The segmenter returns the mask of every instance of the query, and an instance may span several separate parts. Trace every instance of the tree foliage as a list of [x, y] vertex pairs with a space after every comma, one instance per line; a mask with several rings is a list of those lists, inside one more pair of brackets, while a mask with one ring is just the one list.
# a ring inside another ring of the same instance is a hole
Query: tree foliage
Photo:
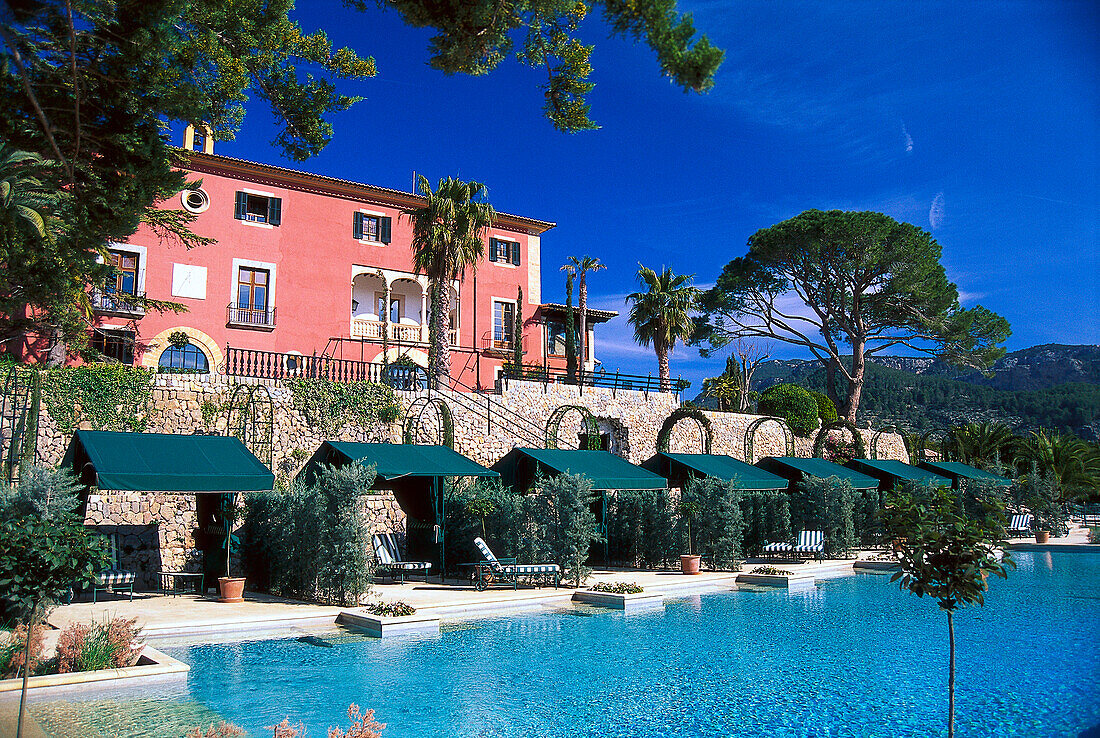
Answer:
[[[704, 92], [710, 89], [724, 53], [712, 45], [705, 35], [697, 38], [691, 15], [677, 13], [675, 0], [599, 0], [595, 2], [575, 2], [571, 0], [520, 0], [505, 4], [490, 0], [445, 0], [436, 3], [423, 0], [391, 0], [380, 4], [397, 10], [408, 25], [437, 31], [429, 43], [430, 65], [448, 74], [460, 73], [478, 76], [491, 72], [511, 55], [528, 66], [544, 70], [548, 78], [542, 87], [545, 97], [544, 114], [559, 131], [572, 132], [597, 128], [591, 117], [587, 94], [592, 90], [590, 57], [594, 47], [581, 42], [578, 32], [588, 14], [598, 6], [612, 35], [643, 41], [656, 53], [661, 72], [687, 91]], [[345, 0], [346, 4], [365, 10], [372, 5], [366, 0]]]
[[[20, 238], [17, 249], [4, 255], [9, 273], [3, 298], [22, 298], [39, 308], [31, 325], [14, 323], [5, 327], [10, 336], [31, 328], [56, 332], [79, 348], [87, 323], [70, 312], [87, 284], [101, 284], [112, 272], [100, 259], [109, 243], [127, 240], [144, 221], [160, 236], [190, 247], [208, 242], [188, 230], [194, 216], [181, 210], [156, 210], [156, 203], [177, 194], [185, 185], [178, 154], [167, 143], [166, 126], [184, 122], [208, 127], [215, 139], [231, 139], [240, 125], [249, 95], [267, 102], [279, 123], [275, 142], [290, 159], [302, 160], [319, 151], [333, 135], [329, 117], [356, 101], [336, 91], [333, 79], [360, 79], [375, 74], [373, 59], [361, 59], [348, 49], [333, 51], [324, 32], [306, 33], [288, 17], [293, 2], [243, 0], [182, 2], [131, 0], [36, 0], [6, 5], [0, 19], [0, 92], [7, 104], [0, 116], [0, 142], [51, 160], [38, 174], [44, 190], [54, 194], [58, 231], [54, 240]], [[151, 301], [146, 306], [170, 310], [178, 305]]]
[[[1010, 333], [1006, 320], [979, 306], [966, 310], [959, 305], [957, 287], [949, 281], [940, 262], [941, 248], [928, 232], [876, 212], [810, 211], [758, 232], [749, 238], [749, 253], [726, 264], [714, 287], [704, 294], [696, 341], [704, 346], [704, 352], [719, 348], [739, 337], [766, 337], [807, 348], [827, 370], [827, 392], [847, 419], [854, 420], [859, 407], [867, 357], [900, 344], [958, 365], [986, 369], [1005, 352], [999, 345]], [[806, 307], [789, 308], [791, 298]]]
[[998, 552], [1005, 544], [997, 539], [997, 529], [989, 527], [989, 521], [999, 514], [995, 509], [978, 518], [964, 513], [949, 489], [940, 488], [927, 492], [900, 491], [891, 496], [883, 515], [886, 530], [896, 540], [900, 570], [890, 578], [902, 588], [920, 597], [929, 596], [947, 616], [949, 635], [949, 687], [948, 736], [954, 735], [954, 701], [955, 657], [953, 616], [958, 608], [968, 605], [983, 605], [989, 574], [1007, 579], [1007, 568], [1015, 565], [1006, 551]]
[[809, 391], [794, 384], [779, 384], [769, 388], [761, 394], [758, 403], [758, 409], [761, 414], [783, 418], [795, 434], [804, 437], [809, 436], [818, 425], [819, 407]]
[[694, 328], [690, 313], [695, 307], [700, 291], [692, 285], [693, 275], [674, 274], [670, 267], [664, 267], [660, 273], [640, 264], [637, 279], [645, 291], [632, 293], [626, 299], [631, 303], [629, 321], [634, 329], [635, 341], [644, 346], [653, 345], [658, 361], [662, 391], [668, 391], [671, 385], [670, 380], [669, 357], [677, 342], [691, 340]]
[[425, 273], [430, 283], [431, 299], [429, 330], [430, 351], [429, 372], [437, 388], [445, 384], [450, 372], [449, 330], [450, 300], [450, 285], [453, 280], [461, 280], [468, 269], [475, 269], [484, 252], [484, 234], [494, 221], [496, 213], [487, 200], [487, 189], [484, 184], [474, 181], [467, 182], [451, 177], [440, 179], [434, 190], [425, 176], [419, 175], [417, 185], [425, 204], [404, 213], [412, 224], [413, 263], [417, 273]]

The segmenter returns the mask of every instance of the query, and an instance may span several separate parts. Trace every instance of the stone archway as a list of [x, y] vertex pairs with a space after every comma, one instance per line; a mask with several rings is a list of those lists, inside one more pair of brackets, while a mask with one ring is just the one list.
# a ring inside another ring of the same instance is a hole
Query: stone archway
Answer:
[[209, 360], [211, 373], [224, 373], [225, 367], [225, 358], [224, 353], [213, 338], [204, 332], [197, 329], [184, 326], [177, 326], [161, 331], [149, 340], [141, 360], [141, 366], [155, 370], [159, 368], [160, 353], [170, 346], [169, 336], [174, 333], [181, 332], [187, 335], [190, 341], [206, 353]]

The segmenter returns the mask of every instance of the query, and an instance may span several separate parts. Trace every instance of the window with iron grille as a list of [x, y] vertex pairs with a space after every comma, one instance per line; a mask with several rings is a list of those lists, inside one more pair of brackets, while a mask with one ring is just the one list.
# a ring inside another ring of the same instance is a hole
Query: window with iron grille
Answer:
[[511, 348], [513, 344], [515, 321], [515, 306], [514, 302], [494, 301], [493, 306], [493, 348]]

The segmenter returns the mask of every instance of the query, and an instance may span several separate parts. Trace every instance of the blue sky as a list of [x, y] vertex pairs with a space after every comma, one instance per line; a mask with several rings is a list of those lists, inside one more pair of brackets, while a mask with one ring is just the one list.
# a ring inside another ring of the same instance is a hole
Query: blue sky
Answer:
[[[377, 58], [379, 77], [345, 87], [367, 99], [334, 118], [336, 136], [325, 151], [301, 169], [410, 190], [414, 171], [435, 179], [449, 174], [486, 182], [496, 208], [559, 223], [543, 240], [543, 300], [563, 300], [564, 286], [556, 269], [568, 256], [589, 253], [610, 267], [590, 278], [591, 304], [625, 313], [624, 295], [634, 290], [637, 263], [694, 274], [698, 285], [711, 284], [727, 261], [745, 253], [750, 234], [810, 208], [876, 210], [932, 231], [943, 248], [945, 265], [965, 305], [981, 304], [1008, 318], [1013, 329], [1009, 350], [1045, 343], [1100, 343], [1100, 182], [1100, 6], [1092, 2], [934, 3], [680, 2], [727, 55], [713, 91], [704, 96], [685, 94], [659, 75], [653, 54], [644, 46], [608, 36], [597, 14], [585, 23], [586, 41], [595, 44], [592, 113], [601, 130], [570, 135], [556, 132], [542, 116], [541, 73], [510, 61], [486, 78], [446, 77], [426, 66], [428, 33], [403, 27], [395, 13], [348, 11], [338, 2], [300, 2], [296, 14], [306, 30], [325, 28], [335, 42]], [[599, 332], [596, 353], [610, 371], [656, 372], [653, 351], [636, 346], [622, 316]], [[218, 144], [219, 153], [286, 165], [271, 146], [271, 117], [256, 105], [237, 140]], [[680, 347], [672, 355], [672, 371], [694, 381], [720, 372], [723, 358], [701, 359], [694, 349]], [[776, 345], [769, 351], [774, 358], [805, 357], [798, 349]]]

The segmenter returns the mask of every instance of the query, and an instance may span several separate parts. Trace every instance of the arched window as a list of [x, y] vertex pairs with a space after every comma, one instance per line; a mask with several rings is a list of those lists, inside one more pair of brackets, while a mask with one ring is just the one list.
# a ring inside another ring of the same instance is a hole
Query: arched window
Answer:
[[188, 372], [209, 373], [209, 366], [207, 356], [199, 347], [189, 342], [182, 346], [170, 346], [163, 351], [159, 359], [159, 371], [163, 373]]

